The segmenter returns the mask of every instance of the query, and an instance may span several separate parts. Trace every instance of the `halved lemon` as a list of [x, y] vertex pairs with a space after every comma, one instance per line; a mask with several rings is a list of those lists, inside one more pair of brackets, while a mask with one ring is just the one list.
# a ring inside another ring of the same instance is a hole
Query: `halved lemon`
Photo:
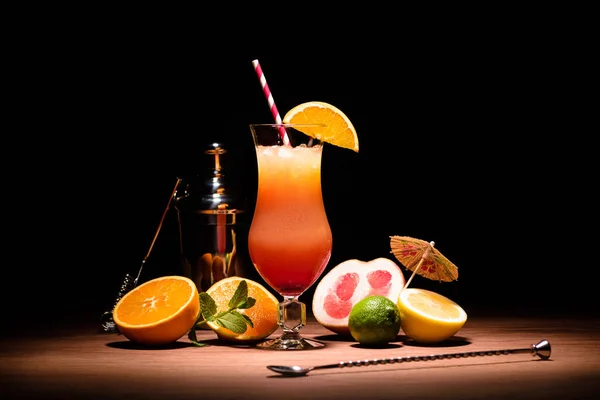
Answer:
[[250, 308], [238, 311], [252, 319], [253, 327], [248, 326], [246, 331], [242, 334], [238, 334], [213, 322], [207, 321], [206, 323], [217, 335], [222, 340], [238, 343], [254, 342], [265, 338], [272, 334], [278, 327], [279, 302], [276, 297], [258, 282], [249, 279], [233, 276], [215, 282], [206, 292], [212, 297], [216, 304], [218, 312], [224, 311], [228, 309], [228, 304], [236, 290], [242, 280], [246, 281], [248, 288], [248, 296], [255, 299], [256, 303]]
[[356, 152], [359, 152], [359, 143], [357, 134], [353, 125], [349, 119], [343, 112], [333, 105], [324, 102], [312, 101], [297, 105], [286, 113], [283, 119], [283, 123], [298, 124], [323, 124], [324, 128], [316, 132], [302, 129], [303, 132], [322, 141], [344, 148], [350, 149]]
[[406, 336], [418, 342], [428, 344], [441, 342], [450, 338], [456, 334], [464, 325], [467, 319], [467, 314], [461, 306], [444, 296], [428, 290], [416, 288], [406, 288], [401, 291], [397, 303], [401, 317], [401, 328]]

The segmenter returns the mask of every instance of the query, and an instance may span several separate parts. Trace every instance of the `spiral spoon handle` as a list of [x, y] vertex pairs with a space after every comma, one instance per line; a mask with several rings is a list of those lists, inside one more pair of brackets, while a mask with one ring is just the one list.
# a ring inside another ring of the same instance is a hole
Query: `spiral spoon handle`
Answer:
[[436, 354], [417, 356], [411, 356], [375, 359], [369, 359], [353, 361], [344, 361], [337, 363], [304, 368], [297, 366], [278, 366], [272, 365], [266, 367], [281, 374], [289, 376], [299, 376], [304, 375], [313, 370], [319, 369], [340, 368], [358, 366], [367, 366], [383, 364], [389, 364], [418, 361], [428, 361], [445, 359], [475, 357], [480, 356], [493, 356], [526, 353], [539, 357], [544, 360], [549, 359], [551, 354], [551, 348], [550, 344], [546, 339], [525, 348], [490, 350]]
[[312, 369], [340, 367], [365, 366], [372, 365], [389, 364], [418, 361], [427, 361], [456, 358], [462, 358], [482, 356], [508, 355], [510, 354], [529, 353], [533, 356], [537, 356], [543, 359], [549, 359], [551, 352], [551, 348], [550, 344], [547, 340], [543, 340], [538, 343], [525, 348], [490, 350], [450, 353], [436, 354], [417, 356], [409, 356], [388, 358], [376, 359], [369, 359], [353, 361], [344, 361], [334, 364], [320, 366], [316, 366]]

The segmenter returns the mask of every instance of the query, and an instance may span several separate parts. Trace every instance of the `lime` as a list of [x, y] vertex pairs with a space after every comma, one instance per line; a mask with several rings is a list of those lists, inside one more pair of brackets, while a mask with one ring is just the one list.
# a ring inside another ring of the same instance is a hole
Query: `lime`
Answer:
[[322, 325], [333, 332], [346, 336], [350, 336], [348, 325], [348, 318], [353, 306], [368, 295], [382, 295], [396, 303], [399, 293], [406, 283], [403, 274], [399, 266], [389, 258], [378, 258], [368, 261], [363, 261], [356, 259], [347, 260], [335, 266], [321, 279], [314, 292], [312, 303], [312, 309], [315, 319]]
[[381, 347], [396, 339], [401, 327], [401, 319], [399, 310], [396, 304], [387, 297], [379, 295], [371, 295], [362, 299], [353, 306], [348, 318], [348, 326], [352, 337], [362, 345], [372, 347]]

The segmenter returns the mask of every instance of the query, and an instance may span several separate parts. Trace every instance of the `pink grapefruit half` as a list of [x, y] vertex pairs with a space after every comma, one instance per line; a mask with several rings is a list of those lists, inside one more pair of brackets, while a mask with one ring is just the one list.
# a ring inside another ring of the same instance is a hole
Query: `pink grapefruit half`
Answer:
[[350, 335], [348, 324], [348, 317], [353, 306], [368, 295], [382, 295], [396, 303], [400, 292], [405, 283], [405, 279], [401, 269], [395, 262], [386, 258], [378, 258], [370, 261], [362, 261], [355, 259], [345, 261], [332, 268], [319, 282], [314, 293], [312, 305], [313, 314], [318, 323], [335, 333], [343, 335]]

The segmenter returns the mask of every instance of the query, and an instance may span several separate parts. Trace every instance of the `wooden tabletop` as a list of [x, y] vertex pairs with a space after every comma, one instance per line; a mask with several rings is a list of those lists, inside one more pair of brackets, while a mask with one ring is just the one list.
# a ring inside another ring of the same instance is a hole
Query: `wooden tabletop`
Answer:
[[[175, 345], [160, 349], [139, 348], [122, 336], [99, 331], [99, 327], [73, 326], [49, 331], [40, 326], [33, 334], [4, 337], [0, 343], [0, 398], [61, 399], [305, 399], [542, 399], [550, 398], [595, 399], [600, 391], [600, 318], [471, 316], [465, 326], [452, 340], [436, 346], [418, 346], [401, 334], [389, 347], [381, 349], [361, 348], [357, 343], [335, 335], [311, 319], [302, 332], [327, 344], [325, 349], [306, 351], [273, 351], [231, 346], [217, 340], [212, 330], [198, 330], [198, 338], [210, 346], [200, 348], [193, 346], [184, 336]], [[543, 339], [550, 341], [552, 350], [550, 360], [543, 360], [531, 354], [496, 355], [318, 370], [299, 378], [287, 378], [270, 371], [265, 366], [275, 364], [308, 366], [348, 361], [449, 353], [525, 348], [537, 343]]]

